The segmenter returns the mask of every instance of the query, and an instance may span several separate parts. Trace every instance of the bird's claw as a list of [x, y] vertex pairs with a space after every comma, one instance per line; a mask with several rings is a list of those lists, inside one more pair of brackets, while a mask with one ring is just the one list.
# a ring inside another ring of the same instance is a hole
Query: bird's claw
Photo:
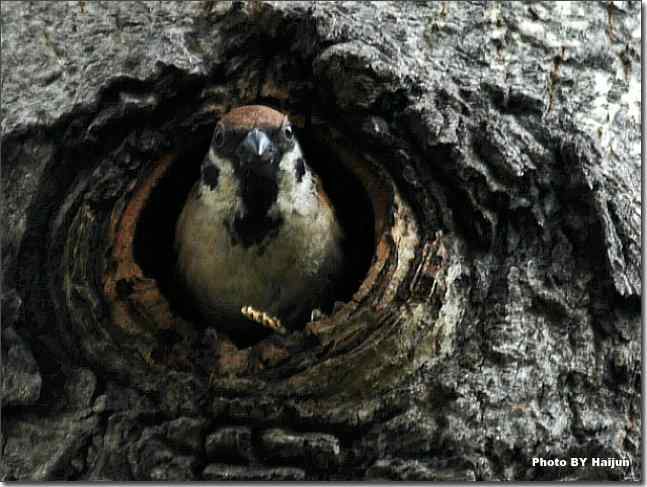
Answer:
[[256, 309], [251, 306], [243, 306], [241, 309], [241, 314], [247, 318], [261, 325], [266, 328], [268, 328], [277, 333], [285, 335], [288, 331], [284, 328], [280, 319], [272, 316], [262, 311]]
[[311, 311], [310, 322], [313, 322], [318, 321], [324, 318], [325, 314], [318, 308], [316, 308]]

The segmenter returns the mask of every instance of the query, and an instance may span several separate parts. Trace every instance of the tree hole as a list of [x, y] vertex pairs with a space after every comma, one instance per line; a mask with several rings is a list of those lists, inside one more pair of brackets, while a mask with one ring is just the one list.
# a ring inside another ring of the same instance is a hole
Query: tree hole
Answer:
[[[218, 330], [218, 323], [206, 323], [191, 302], [191, 298], [177, 285], [174, 274], [176, 257], [173, 245], [177, 220], [190, 190], [199, 177], [199, 167], [210, 143], [210, 134], [196, 139], [192, 148], [179, 155], [152, 191], [138, 221], [133, 247], [134, 258], [141, 268], [145, 276], [155, 280], [174, 313], [199, 328], [213, 327]], [[344, 231], [343, 251], [345, 256], [343, 273], [334, 286], [334, 291], [326, 302], [320, 303], [320, 309], [326, 314], [332, 313], [336, 302], [349, 302], [366, 276], [375, 252], [375, 220], [370, 199], [360, 180], [335, 155], [334, 148], [322, 143], [306, 129], [296, 129], [297, 137], [301, 144], [307, 161], [321, 179], [325, 189], [336, 210], [337, 217]], [[253, 336], [229, 333], [229, 338], [240, 348], [251, 346], [271, 334], [259, 326], [259, 332]]]

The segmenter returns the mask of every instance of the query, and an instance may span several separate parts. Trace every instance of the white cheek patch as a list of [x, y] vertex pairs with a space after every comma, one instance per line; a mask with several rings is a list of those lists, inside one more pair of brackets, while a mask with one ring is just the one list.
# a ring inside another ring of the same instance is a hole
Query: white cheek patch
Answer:
[[210, 148], [206, 158], [209, 163], [217, 167], [219, 171], [217, 187], [213, 188], [206, 184], [201, 184], [201, 193], [205, 204], [209, 205], [213, 205], [221, 211], [234, 211], [239, 208], [242, 204], [240, 196], [240, 185], [230, 161], [221, 157], [211, 148]]
[[210, 146], [208, 153], [208, 158], [211, 162], [215, 164], [220, 165], [219, 163], [221, 160], [214, 150], [213, 147]]
[[303, 157], [299, 144], [295, 142], [294, 148], [285, 154], [279, 164], [279, 191], [276, 205], [280, 211], [289, 213], [293, 211], [302, 214], [306, 214], [317, 210], [318, 204], [315, 187], [310, 168], [305, 164], [305, 172], [300, 182], [297, 180], [296, 169], [298, 159]]

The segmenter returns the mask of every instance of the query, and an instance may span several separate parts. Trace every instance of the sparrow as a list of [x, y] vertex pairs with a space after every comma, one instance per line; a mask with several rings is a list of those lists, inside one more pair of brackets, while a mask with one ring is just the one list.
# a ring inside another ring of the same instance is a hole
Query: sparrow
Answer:
[[329, 294], [343, 267], [342, 231], [333, 207], [318, 178], [307, 163], [287, 116], [267, 106], [249, 105], [233, 109], [222, 117], [215, 127], [208, 151], [201, 164], [200, 177], [191, 190], [176, 225], [175, 246], [177, 257], [176, 272], [180, 283], [189, 294], [203, 318], [210, 324], [236, 334], [257, 335], [267, 328], [284, 333], [305, 323], [311, 312], [319, 307]]

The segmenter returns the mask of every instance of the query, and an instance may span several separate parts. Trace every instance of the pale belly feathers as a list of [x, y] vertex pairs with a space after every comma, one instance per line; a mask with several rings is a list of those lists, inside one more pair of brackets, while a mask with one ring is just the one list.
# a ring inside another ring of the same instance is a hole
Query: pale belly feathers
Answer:
[[240, 311], [242, 306], [251, 306], [283, 320], [286, 327], [295, 326], [294, 320], [303, 318], [315, 307], [341, 268], [342, 255], [340, 245], [342, 233], [331, 207], [321, 203], [317, 196], [314, 176], [307, 174], [309, 179], [287, 198], [282, 193], [269, 211], [282, 217], [282, 224], [259, 244], [246, 247], [233, 240], [224, 223], [239, 210], [240, 204], [231, 175], [225, 171], [216, 190], [211, 190], [198, 182], [193, 189], [181, 214], [176, 229], [177, 267], [183, 284], [192, 295], [203, 316], [209, 321], [218, 323], [225, 328], [246, 326], [255, 327], [260, 326], [242, 319]]

